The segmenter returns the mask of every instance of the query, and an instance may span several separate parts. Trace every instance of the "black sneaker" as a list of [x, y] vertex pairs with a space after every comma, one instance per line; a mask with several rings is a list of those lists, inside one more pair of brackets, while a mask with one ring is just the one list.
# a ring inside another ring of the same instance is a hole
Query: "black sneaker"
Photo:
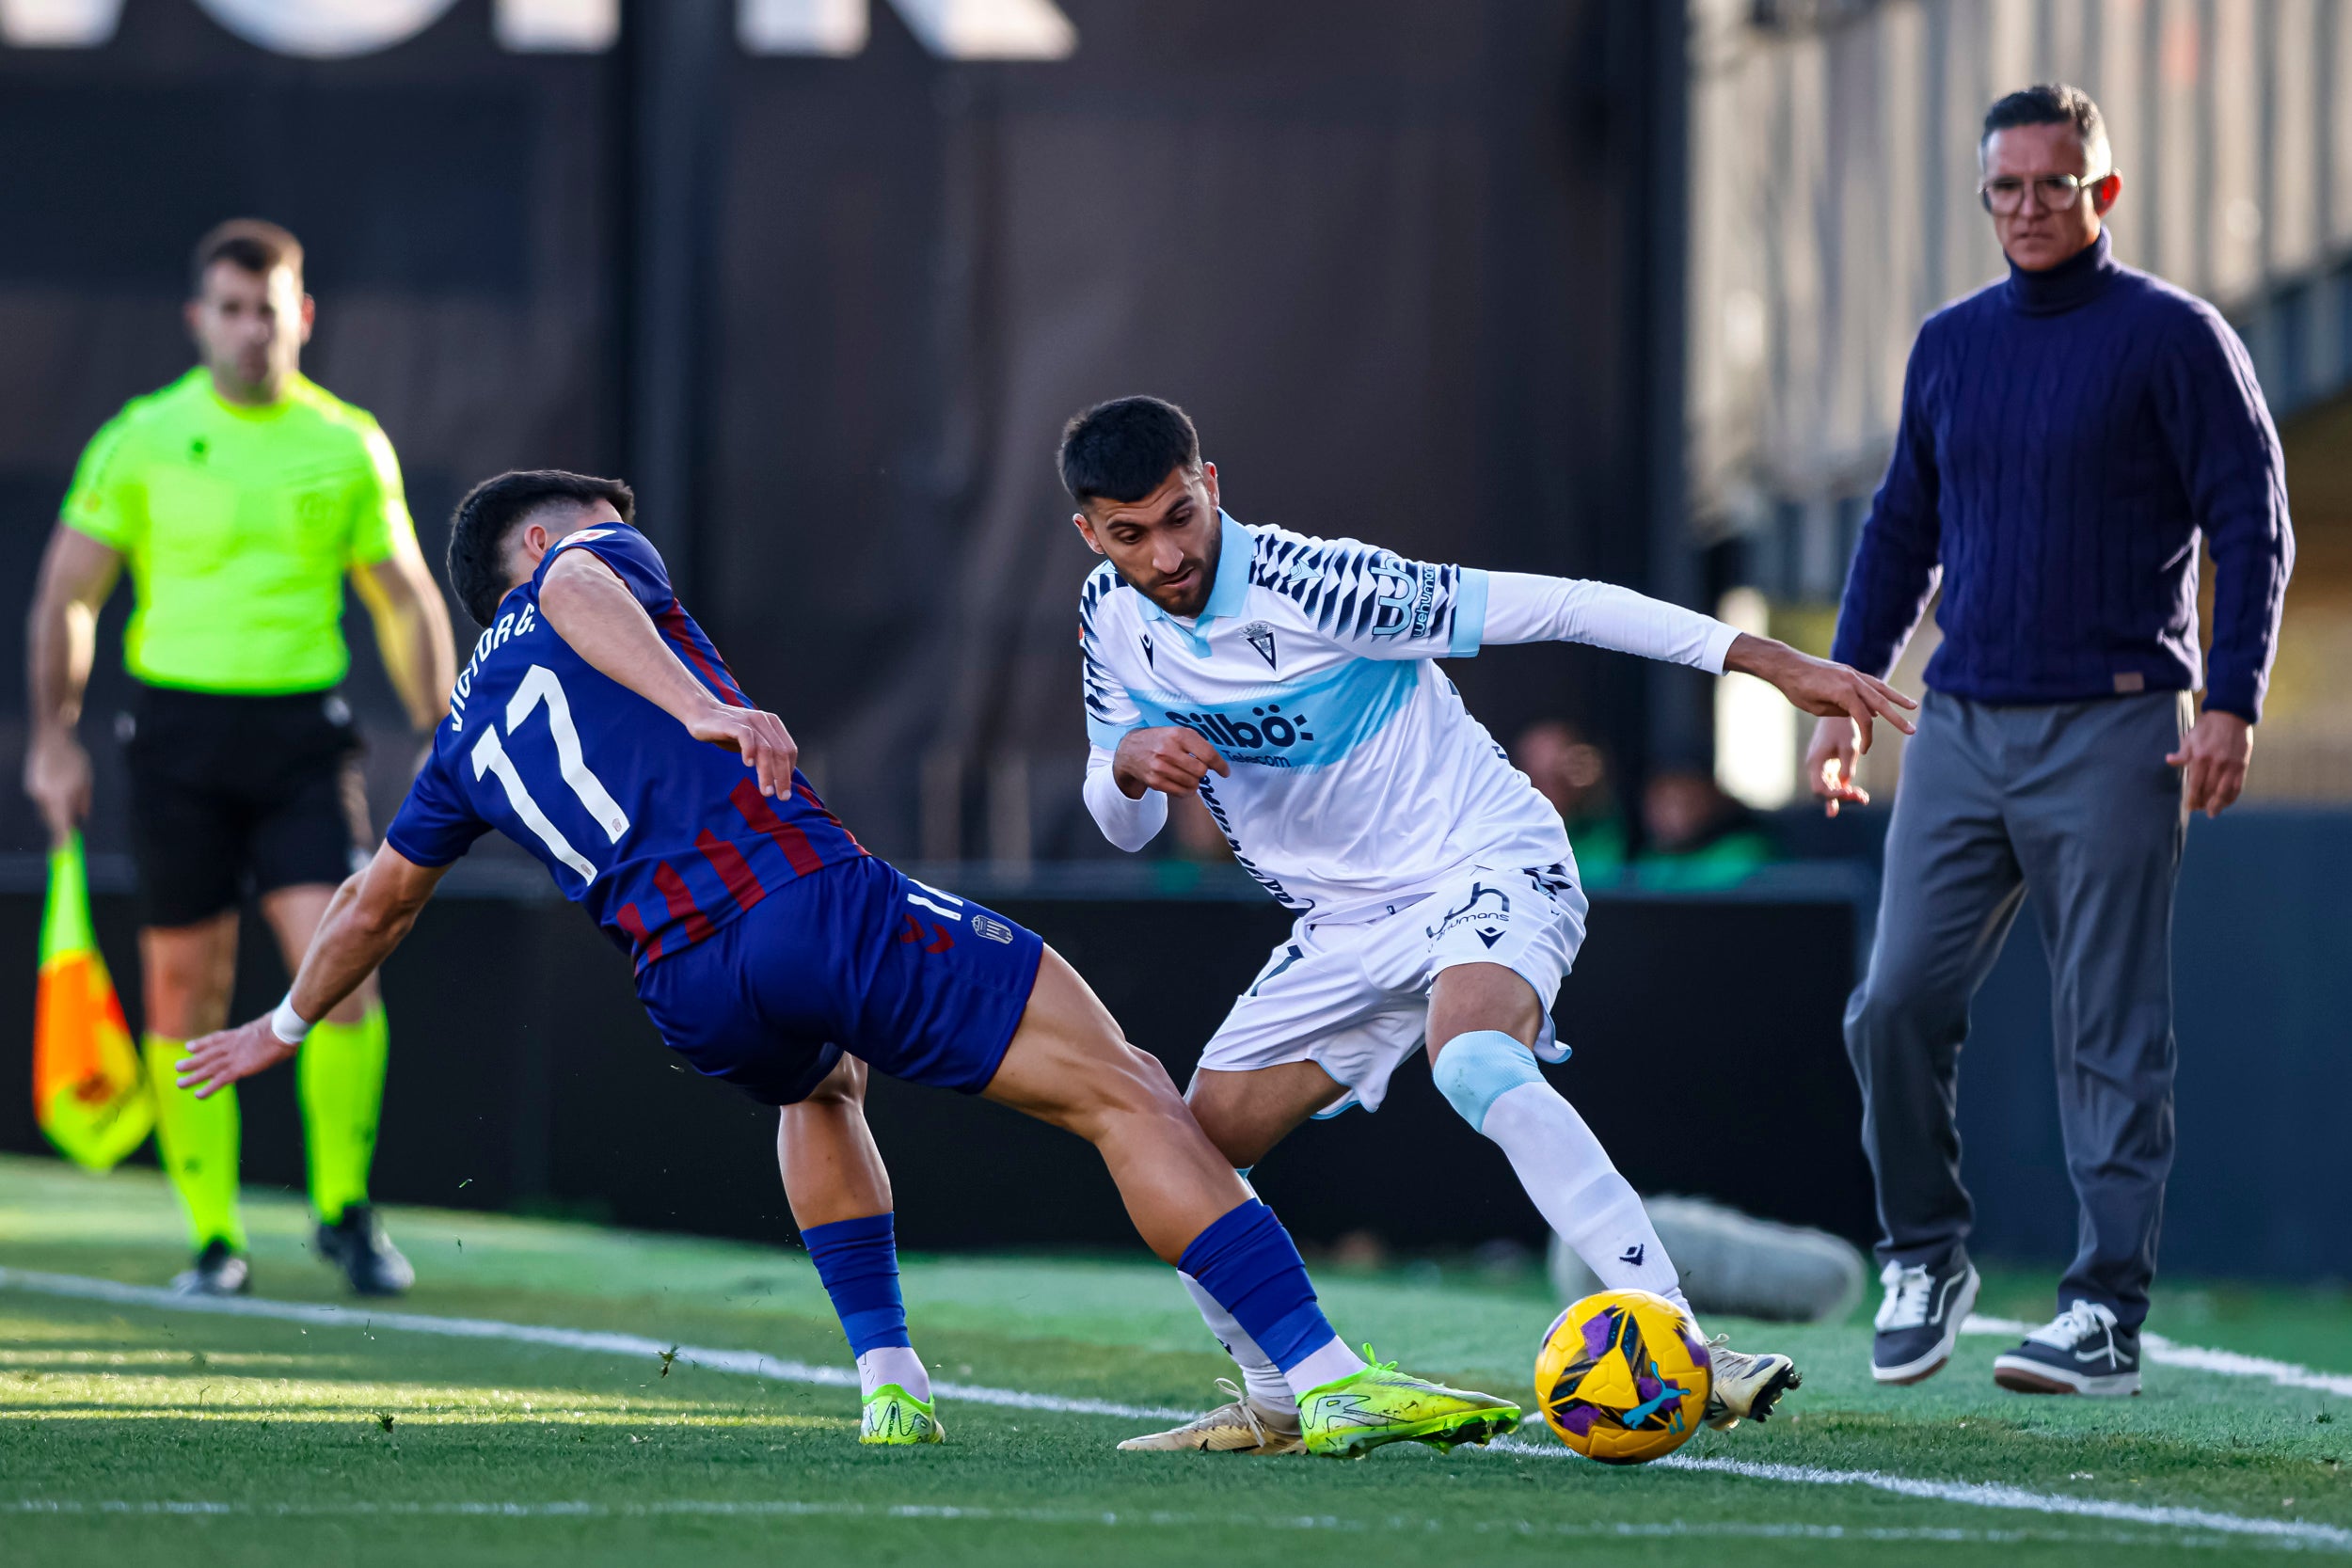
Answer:
[[195, 1256], [192, 1266], [170, 1280], [169, 1291], [180, 1295], [230, 1295], [246, 1293], [249, 1290], [250, 1273], [247, 1259], [232, 1250], [227, 1241], [215, 1239]]
[[1942, 1369], [1952, 1354], [1962, 1325], [1975, 1305], [1981, 1282], [1976, 1270], [1963, 1260], [1940, 1272], [1888, 1262], [1881, 1274], [1885, 1293], [1875, 1318], [1872, 1371], [1874, 1379], [1881, 1384], [1908, 1385], [1921, 1382]]
[[2116, 1397], [2136, 1396], [2141, 1392], [2138, 1332], [2119, 1327], [2115, 1313], [2106, 1307], [2078, 1299], [2050, 1323], [2031, 1331], [2019, 1348], [1995, 1358], [1994, 1378], [1999, 1386], [2018, 1392]]
[[315, 1232], [315, 1247], [324, 1258], [342, 1270], [356, 1294], [389, 1297], [405, 1292], [414, 1283], [413, 1267], [392, 1243], [371, 1205], [355, 1203], [345, 1210], [341, 1219], [331, 1226], [322, 1223]]

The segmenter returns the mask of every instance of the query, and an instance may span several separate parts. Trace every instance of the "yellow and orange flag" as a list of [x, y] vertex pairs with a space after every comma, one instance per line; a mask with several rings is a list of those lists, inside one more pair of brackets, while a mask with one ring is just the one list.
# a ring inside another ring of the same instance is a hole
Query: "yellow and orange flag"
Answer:
[[91, 1170], [106, 1171], [139, 1147], [153, 1126], [154, 1105], [115, 989], [94, 939], [81, 839], [78, 832], [53, 852], [40, 942], [33, 1061], [35, 1108], [43, 1132], [63, 1154]]

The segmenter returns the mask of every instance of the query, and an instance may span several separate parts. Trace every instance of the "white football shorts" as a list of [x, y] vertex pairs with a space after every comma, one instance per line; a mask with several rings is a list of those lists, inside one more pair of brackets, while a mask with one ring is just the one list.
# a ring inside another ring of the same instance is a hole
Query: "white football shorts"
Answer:
[[1507, 966], [1530, 983], [1546, 1011], [1535, 1053], [1546, 1061], [1565, 1060], [1568, 1051], [1558, 1044], [1549, 1009], [1584, 938], [1588, 904], [1569, 863], [1532, 869], [1470, 871], [1394, 911], [1358, 924], [1296, 924], [1207, 1044], [1199, 1065], [1204, 1070], [1241, 1071], [1311, 1059], [1348, 1092], [1316, 1118], [1331, 1117], [1357, 1104], [1375, 1112], [1384, 1101], [1391, 1072], [1423, 1044], [1431, 990], [1438, 973], [1454, 965], [1476, 962]]

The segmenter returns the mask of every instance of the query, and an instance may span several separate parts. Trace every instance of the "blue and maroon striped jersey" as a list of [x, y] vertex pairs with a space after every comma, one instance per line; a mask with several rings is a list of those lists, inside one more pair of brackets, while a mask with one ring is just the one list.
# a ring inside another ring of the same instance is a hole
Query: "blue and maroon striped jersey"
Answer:
[[537, 595], [548, 567], [564, 549], [589, 549], [624, 582], [688, 668], [723, 702], [750, 706], [715, 647], [675, 599], [659, 553], [636, 529], [617, 524], [574, 532], [549, 552], [532, 579], [509, 592], [458, 680], [428, 759], [387, 832], [389, 847], [417, 864], [437, 867], [453, 862], [484, 832], [495, 828], [541, 859], [561, 889], [644, 967], [704, 939], [784, 882], [866, 853], [796, 771], [790, 799], [766, 799], [737, 753], [693, 738], [675, 719], [590, 666], [540, 617]]

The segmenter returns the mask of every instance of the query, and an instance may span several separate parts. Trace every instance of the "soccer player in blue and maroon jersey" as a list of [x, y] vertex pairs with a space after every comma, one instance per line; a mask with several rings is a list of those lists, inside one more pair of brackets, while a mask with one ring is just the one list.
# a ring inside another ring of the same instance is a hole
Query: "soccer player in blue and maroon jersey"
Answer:
[[859, 1360], [867, 1443], [937, 1442], [942, 1434], [924, 1366], [912, 1349], [898, 1281], [889, 1180], [862, 1113], [866, 1069], [984, 1096], [1086, 1137], [1099, 1148], [1146, 1243], [1213, 1294], [1281, 1369], [1298, 1396], [1306, 1449], [1342, 1455], [1399, 1439], [1479, 1443], [1517, 1426], [1517, 1405], [1365, 1365], [1326, 1322], [1291, 1239], [1203, 1135], [1156, 1059], [1132, 1047], [1080, 976], [1033, 933], [981, 907], [914, 881], [866, 852], [808, 788], [781, 720], [752, 705], [671, 590], [660, 558], [630, 522], [633, 496], [620, 482], [540, 470], [502, 475], [474, 488], [454, 515], [449, 565], [457, 594], [485, 630], [457, 685], [431, 753], [371, 864], [340, 888], [288, 995], [274, 1013], [191, 1043], [178, 1082], [204, 1096], [294, 1055], [307, 1031], [396, 948], [449, 864], [493, 827], [530, 851], [634, 960], [638, 993], [669, 1045], [695, 1067], [782, 1109], [778, 1150], [789, 1204]]

